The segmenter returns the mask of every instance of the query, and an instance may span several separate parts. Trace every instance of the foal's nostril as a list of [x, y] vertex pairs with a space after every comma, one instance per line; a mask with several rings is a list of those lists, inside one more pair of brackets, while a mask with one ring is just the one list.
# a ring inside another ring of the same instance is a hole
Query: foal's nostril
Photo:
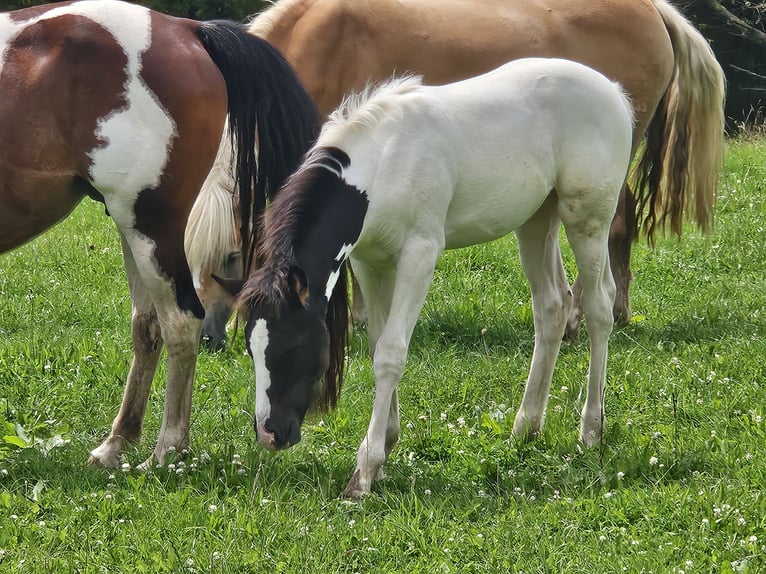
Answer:
[[273, 438], [274, 449], [283, 449], [288, 448], [296, 444], [301, 440], [300, 425], [295, 421], [290, 422], [287, 426], [287, 428], [279, 428], [272, 425], [271, 420], [267, 420], [263, 426], [264, 430], [271, 434]]

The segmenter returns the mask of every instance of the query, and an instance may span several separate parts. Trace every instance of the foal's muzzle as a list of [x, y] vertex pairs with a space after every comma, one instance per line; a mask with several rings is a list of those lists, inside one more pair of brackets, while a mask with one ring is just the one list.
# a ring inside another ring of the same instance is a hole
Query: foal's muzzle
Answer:
[[300, 424], [295, 419], [288, 422], [285, 428], [274, 426], [270, 418], [262, 422], [254, 421], [254, 429], [256, 433], [257, 441], [260, 446], [269, 450], [281, 450], [286, 449], [300, 442], [301, 438]]

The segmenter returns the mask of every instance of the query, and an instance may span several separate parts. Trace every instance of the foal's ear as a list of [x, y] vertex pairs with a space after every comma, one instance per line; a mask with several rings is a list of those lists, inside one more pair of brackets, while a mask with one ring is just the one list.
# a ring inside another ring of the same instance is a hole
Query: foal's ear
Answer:
[[243, 279], [227, 278], [223, 278], [213, 274], [210, 276], [220, 285], [231, 295], [235, 298], [239, 294], [244, 286], [245, 282]]
[[298, 266], [293, 265], [289, 268], [287, 278], [288, 285], [300, 304], [300, 305], [305, 307], [310, 293], [309, 289], [308, 280], [303, 270]]

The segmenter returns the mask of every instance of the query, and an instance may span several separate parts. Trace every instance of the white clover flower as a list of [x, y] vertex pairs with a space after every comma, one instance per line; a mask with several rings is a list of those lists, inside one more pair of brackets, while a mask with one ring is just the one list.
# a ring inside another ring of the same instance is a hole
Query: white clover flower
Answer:
[[126, 462], [122, 464], [121, 467], [122, 472], [126, 473], [130, 471], [131, 469], [131, 465], [127, 462]]
[[621, 481], [622, 480], [624, 479], [625, 473], [622, 471], [618, 471], [616, 475], [617, 479]]
[[608, 499], [612, 497], [613, 495], [612, 491], [608, 491], [603, 495], [605, 499]]
[[447, 420], [447, 414], [444, 412], [443, 411], [440, 415], [440, 421], [444, 422], [445, 421]]
[[208, 512], [211, 514], [215, 513], [218, 509], [217, 505], [213, 504], [210, 504], [208, 507]]
[[349, 528], [353, 528], [354, 527], [356, 522], [353, 518], [348, 521], [348, 526]]
[[654, 466], [658, 464], [658, 459], [656, 456], [652, 456], [649, 460], [649, 464], [652, 466]]

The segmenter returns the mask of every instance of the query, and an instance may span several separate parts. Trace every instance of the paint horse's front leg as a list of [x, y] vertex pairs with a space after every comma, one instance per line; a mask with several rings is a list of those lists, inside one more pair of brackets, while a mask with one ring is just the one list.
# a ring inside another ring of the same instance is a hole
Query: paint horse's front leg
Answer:
[[140, 276], [130, 248], [121, 234], [124, 262], [130, 290], [132, 305], [132, 315], [131, 326], [134, 351], [120, 410], [113, 423], [110, 435], [100, 446], [91, 451], [89, 463], [104, 467], [113, 468], [119, 466], [119, 457], [126, 442], [137, 442], [141, 435], [146, 406], [152, 382], [161, 352], [163, 343], [159, 324], [154, 306]]
[[[417, 238], [409, 240], [400, 253], [393, 277], [389, 278], [383, 277], [377, 285], [371, 283], [371, 275], [359, 272], [358, 278], [367, 306], [376, 389], [370, 425], [358, 451], [356, 469], [342, 496], [349, 498], [360, 498], [369, 493], [373, 482], [381, 473], [381, 469], [397, 440], [399, 428], [397, 386], [403, 375], [410, 339], [433, 278], [436, 262], [443, 248], [443, 241]], [[386, 313], [387, 302], [385, 295], [379, 290], [387, 291], [386, 283], [392, 285], [390, 307]]]
[[140, 436], [147, 401], [163, 340], [167, 348], [168, 368], [164, 413], [156, 446], [152, 456], [141, 465], [142, 470], [148, 468], [155, 462], [163, 465], [169, 450], [182, 449], [188, 445], [193, 381], [200, 334], [204, 312], [194, 290], [190, 273], [183, 254], [182, 229], [177, 240], [162, 244], [164, 260], [177, 262], [174, 266], [159, 267], [154, 243], [130, 228], [123, 231], [123, 246], [134, 308], [133, 320], [134, 356], [120, 410], [113, 423], [110, 435], [102, 444], [91, 452], [90, 463], [114, 468], [119, 462], [119, 454], [126, 441], [136, 442]]

